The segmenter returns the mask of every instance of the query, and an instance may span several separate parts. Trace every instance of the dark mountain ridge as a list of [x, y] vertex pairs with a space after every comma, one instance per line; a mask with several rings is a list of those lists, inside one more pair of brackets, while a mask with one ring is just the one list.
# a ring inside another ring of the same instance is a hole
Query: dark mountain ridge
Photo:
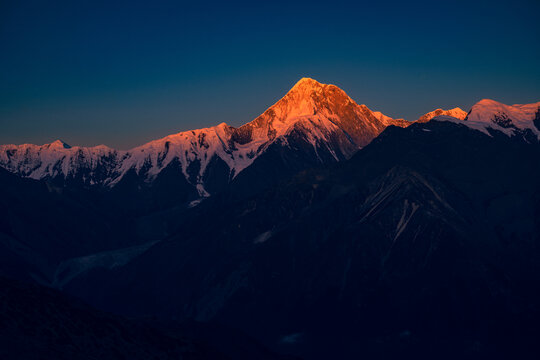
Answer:
[[[419, 356], [473, 357], [509, 355], [520, 345], [520, 354], [526, 356], [534, 347], [531, 337], [540, 330], [527, 319], [538, 319], [536, 307], [540, 300], [539, 259], [540, 170], [536, 164], [540, 149], [538, 145], [494, 133], [493, 138], [450, 122], [434, 121], [405, 128], [389, 128], [367, 147], [351, 159], [328, 168], [303, 172], [279, 186], [247, 198], [225, 192], [200, 204], [176, 235], [154, 247], [127, 266], [113, 271], [89, 273], [70, 285], [67, 290], [85, 298], [98, 306], [129, 313], [150, 313], [165, 318], [192, 318], [204, 321], [214, 320], [239, 326], [273, 348], [291, 350], [309, 358], [370, 356], [399, 350]], [[287, 342], [287, 337], [299, 333], [297, 341]]]

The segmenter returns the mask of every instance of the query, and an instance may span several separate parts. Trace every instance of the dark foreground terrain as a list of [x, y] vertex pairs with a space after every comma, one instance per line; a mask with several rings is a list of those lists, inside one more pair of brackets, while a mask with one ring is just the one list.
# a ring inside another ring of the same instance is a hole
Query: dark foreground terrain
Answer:
[[[490, 106], [499, 109], [503, 105], [485, 99], [467, 115], [476, 121], [445, 117], [398, 126], [384, 126], [367, 107], [355, 104], [338, 88], [301, 80], [312, 87], [291, 93], [253, 122], [234, 130], [223, 150], [225, 160], [262, 133], [271, 139], [249, 167], [233, 177], [222, 158], [208, 161], [203, 178], [197, 178], [203, 162], [194, 156], [185, 173], [179, 160], [169, 162], [151, 182], [147, 177], [152, 166], [162, 164], [173, 145], [165, 141], [155, 164], [149, 159], [139, 171], [128, 170], [114, 186], [107, 185], [107, 171], [97, 174], [77, 163], [73, 175], [32, 179], [0, 168], [0, 357], [8, 359], [138, 359], [390, 359], [399, 358], [422, 359], [540, 358], [540, 311], [540, 112], [532, 104], [507, 107], [514, 113], [489, 115]], [[314, 114], [298, 116], [284, 138], [277, 138], [270, 125], [287, 111], [303, 111], [308, 100], [313, 99]], [[207, 134], [194, 143], [203, 159], [214, 148]], [[22, 172], [29, 163], [40, 165], [41, 158], [17, 157]], [[46, 150], [59, 156], [58, 169], [72, 149]], [[511, 122], [514, 114], [530, 116], [529, 122]], [[89, 186], [89, 175], [100, 177], [102, 185]], [[210, 197], [197, 192], [201, 185], [214, 191]], [[11, 148], [4, 156], [14, 160], [18, 155]], [[366, 127], [373, 130], [370, 138], [364, 138]], [[332, 123], [339, 114], [341, 122]]]

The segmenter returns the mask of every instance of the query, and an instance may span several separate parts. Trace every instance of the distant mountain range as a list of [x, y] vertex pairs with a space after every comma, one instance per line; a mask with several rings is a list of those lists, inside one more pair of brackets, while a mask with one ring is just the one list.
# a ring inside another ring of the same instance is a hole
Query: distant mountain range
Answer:
[[[0, 275], [33, 283], [31, 290], [9, 290], [22, 298], [46, 286], [63, 291], [46, 293], [52, 303], [60, 302], [68, 324], [77, 315], [72, 305], [62, 303], [62, 295], [77, 296], [96, 308], [125, 316], [171, 322], [182, 328], [182, 334], [199, 334], [190, 323], [204, 324], [204, 346], [195, 348], [202, 354], [216, 350], [233, 358], [278, 357], [275, 353], [289, 354], [304, 359], [413, 358], [535, 358], [540, 353], [536, 344], [540, 329], [540, 103], [511, 106], [483, 99], [466, 112], [458, 108], [432, 111], [412, 122], [391, 118], [354, 102], [338, 87], [303, 78], [278, 102], [253, 121], [237, 128], [226, 125], [178, 133], [124, 152], [102, 146], [91, 148], [71, 147], [59, 141], [46, 145], [4, 145], [0, 147]], [[162, 348], [155, 349], [155, 334], [165, 333], [157, 328], [141, 347], [150, 353], [162, 354]], [[164, 346], [182, 352], [169, 331]], [[113, 340], [126, 355], [126, 342], [113, 336]], [[96, 309], [85, 310], [84, 317], [100, 317]], [[248, 333], [254, 340], [241, 336], [226, 342], [235, 333]], [[122, 318], [111, 326], [122, 327], [129, 321]], [[241, 346], [250, 347], [245, 353], [228, 349]]]
[[[311, 164], [334, 162], [350, 158], [355, 152], [366, 145], [389, 125], [405, 127], [412, 123], [401, 119], [393, 119], [379, 112], [374, 112], [364, 105], [359, 105], [337, 86], [321, 84], [312, 79], [303, 78], [280, 100], [252, 122], [236, 128], [223, 123], [210, 128], [186, 131], [153, 141], [128, 151], [118, 151], [102, 145], [88, 148], [68, 145], [60, 140], [44, 145], [4, 145], [0, 147], [0, 165], [13, 173], [34, 179], [45, 179], [68, 183], [75, 182], [87, 186], [104, 186], [113, 187], [132, 174], [147, 183], [152, 182], [168, 168], [175, 168], [183, 173], [192, 197], [203, 197], [219, 190], [252, 164], [264, 153], [282, 148], [308, 158]], [[466, 113], [458, 108], [450, 110], [436, 110], [422, 116], [418, 121], [424, 122], [437, 115], [449, 115], [461, 119], [465, 119]]]

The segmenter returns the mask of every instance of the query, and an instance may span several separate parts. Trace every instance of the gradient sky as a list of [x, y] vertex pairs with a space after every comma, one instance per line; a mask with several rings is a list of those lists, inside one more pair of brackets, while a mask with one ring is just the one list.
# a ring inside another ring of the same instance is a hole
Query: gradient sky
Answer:
[[356, 101], [390, 116], [412, 120], [433, 109], [459, 106], [466, 110], [481, 98], [491, 98], [508, 104], [540, 101], [540, 1], [451, 1], [291, 2], [193, 2], [165, 1], [46, 1], [2, 0], [0, 4], [0, 143], [47, 143], [59, 138], [73, 145], [105, 145], [125, 149], [180, 131], [210, 126], [223, 122], [237, 126], [252, 120], [281, 97], [303, 76], [340, 86]]

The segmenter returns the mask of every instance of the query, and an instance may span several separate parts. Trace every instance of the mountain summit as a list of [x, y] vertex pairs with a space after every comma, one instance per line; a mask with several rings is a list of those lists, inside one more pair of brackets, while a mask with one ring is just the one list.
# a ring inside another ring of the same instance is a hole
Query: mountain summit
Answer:
[[329, 86], [330, 85], [323, 84], [314, 79], [307, 77], [303, 77], [293, 86], [289, 92], [289, 93], [299, 91], [309, 91], [307, 92], [314, 90], [319, 89], [325, 86]]
[[473, 105], [467, 116], [462, 119], [450, 116], [438, 116], [433, 119], [440, 121], [449, 121], [457, 123], [482, 132], [490, 136], [498, 132], [510, 137], [519, 137], [523, 138], [528, 142], [536, 142], [540, 141], [540, 102], [528, 104], [522, 104], [508, 105], [489, 99], [484, 99]]
[[465, 120], [478, 123], [484, 123], [486, 127], [492, 128], [509, 134], [510, 133], [514, 134], [518, 130], [532, 132], [536, 137], [540, 138], [540, 122], [538, 121], [540, 117], [540, 102], [528, 104], [522, 104], [508, 105], [489, 99], [483, 99], [474, 105]]
[[449, 116], [462, 120], [466, 118], [467, 114], [468, 113], [464, 111], [458, 107], [456, 107], [456, 108], [448, 110], [444, 110], [440, 108], [425, 114], [418, 119], [417, 122], [422, 123], [428, 122], [432, 119], [437, 116], [446, 115], [444, 116]]
[[48, 144], [49, 149], [50, 148], [61, 149], [70, 149], [71, 147], [71, 146], [61, 140], [57, 140], [50, 144]]

